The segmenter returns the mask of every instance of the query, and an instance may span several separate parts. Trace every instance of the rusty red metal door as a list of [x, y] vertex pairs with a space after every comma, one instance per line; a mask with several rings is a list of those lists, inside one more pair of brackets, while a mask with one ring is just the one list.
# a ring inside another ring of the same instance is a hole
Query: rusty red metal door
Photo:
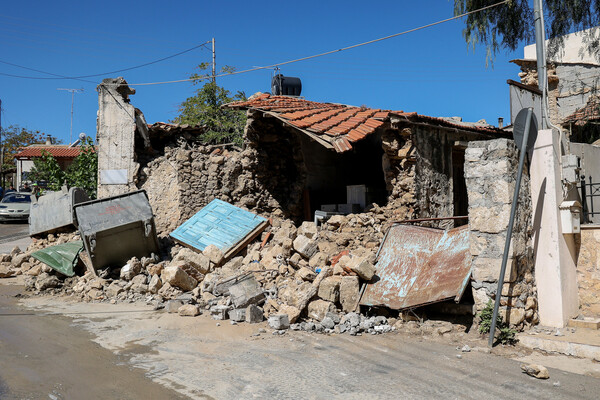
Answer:
[[471, 273], [471, 256], [469, 250], [469, 233], [467, 225], [446, 231], [437, 229], [397, 224], [391, 227], [382, 243], [377, 260], [377, 271], [373, 281], [367, 285], [359, 304], [371, 306], [384, 306], [399, 310], [451, 299], [459, 301], [469, 281]]

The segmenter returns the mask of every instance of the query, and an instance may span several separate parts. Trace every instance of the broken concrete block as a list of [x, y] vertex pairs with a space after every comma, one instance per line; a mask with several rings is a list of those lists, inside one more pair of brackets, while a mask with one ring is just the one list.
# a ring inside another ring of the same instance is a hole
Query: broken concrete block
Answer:
[[269, 325], [272, 329], [279, 330], [288, 329], [290, 325], [290, 322], [287, 314], [277, 314], [269, 316], [268, 321]]
[[331, 302], [319, 299], [311, 302], [308, 305], [308, 316], [316, 320], [321, 321], [326, 316], [328, 312], [335, 313], [336, 309], [335, 305]]
[[140, 273], [142, 269], [142, 265], [140, 261], [133, 257], [126, 265], [121, 268], [120, 274], [120, 278], [127, 281], [131, 280]]
[[317, 293], [318, 289], [309, 282], [303, 282], [298, 285], [290, 285], [279, 293], [279, 298], [289, 305], [295, 307], [301, 311], [304, 309], [312, 297], [314, 297]]
[[241, 308], [239, 309], [235, 309], [231, 310], [228, 312], [229, 318], [231, 321], [240, 322], [244, 322], [246, 318], [246, 309]]
[[152, 277], [148, 286], [148, 290], [152, 293], [154, 294], [158, 293], [162, 286], [162, 282], [158, 275], [152, 275]]
[[244, 279], [230, 287], [229, 290], [232, 302], [236, 308], [243, 308], [251, 304], [255, 304], [263, 300], [265, 297], [261, 286], [252, 274], [248, 278]]
[[183, 305], [183, 302], [179, 300], [169, 300], [165, 305], [165, 309], [167, 313], [178, 313], [179, 308]]
[[244, 257], [240, 256], [233, 258], [223, 265], [222, 269], [229, 269], [233, 271], [235, 271], [239, 270], [242, 266]]
[[202, 274], [207, 274], [210, 270], [210, 258], [204, 254], [196, 252], [192, 250], [187, 248], [181, 249], [173, 260], [173, 262], [178, 261], [182, 261], [186, 263], [191, 267], [197, 270]]
[[316, 224], [312, 221], [304, 221], [300, 227], [298, 229], [298, 235], [302, 235], [305, 236], [310, 239], [316, 239], [316, 238], [318, 234], [318, 229]]
[[56, 276], [47, 274], [48, 273], [44, 273], [40, 274], [35, 282], [35, 288], [40, 291], [50, 288], [54, 288], [59, 286], [60, 285], [60, 281], [59, 280]]
[[321, 252], [317, 252], [310, 258], [309, 262], [309, 266], [312, 268], [321, 268], [327, 265], [328, 258], [326, 253]]
[[287, 314], [290, 323], [293, 323], [297, 321], [301, 313], [301, 312], [298, 308], [284, 304], [280, 304], [282, 305], [279, 305], [279, 313], [282, 313]]
[[152, 264], [147, 267], [147, 269], [146, 269], [149, 275], [160, 275], [164, 267], [164, 265], [162, 262], [158, 264]]
[[229, 307], [224, 305], [214, 305], [216, 306], [212, 306], [209, 310], [212, 318], [218, 320], [226, 320], [228, 316], [228, 313]]
[[171, 286], [179, 288], [185, 291], [191, 291], [197, 286], [197, 282], [194, 278], [187, 274], [184, 270], [177, 266], [171, 266], [171, 265], [162, 270], [161, 276], [163, 283], [169, 283]]
[[311, 282], [316, 278], [317, 274], [312, 270], [308, 268], [304, 267], [302, 267], [296, 272], [296, 276], [305, 281], [311, 281]]
[[335, 326], [335, 324], [332, 318], [331, 318], [327, 316], [321, 321], [321, 324], [324, 328], [329, 329], [333, 329]]
[[362, 257], [357, 260], [351, 260], [354, 261], [350, 263], [349, 268], [359, 276], [366, 281], [370, 281], [374, 276], [376, 271], [375, 267], [366, 257]]
[[538, 379], [548, 379], [549, 377], [549, 373], [546, 367], [542, 366], [543, 365], [531, 364], [522, 364], [521, 369], [527, 374]]
[[223, 260], [224, 256], [220, 249], [214, 245], [210, 244], [203, 250], [203, 254], [209, 258], [211, 262], [217, 266], [219, 266]]
[[360, 292], [359, 278], [356, 276], [344, 276], [341, 280], [339, 292], [339, 300], [342, 306], [343, 311], [347, 312], [351, 312], [355, 310], [359, 300], [359, 290]]
[[246, 322], [251, 323], [257, 323], [262, 322], [264, 318], [262, 309], [259, 307], [253, 304], [252, 304], [246, 308], [246, 314], [245, 318]]
[[16, 269], [12, 268], [12, 266], [8, 263], [4, 263], [0, 264], [0, 278], [8, 278], [16, 275], [17, 274]]
[[201, 314], [201, 312], [198, 306], [197, 305], [189, 304], [184, 304], [178, 308], [178, 314], [181, 316], [189, 316], [194, 317]]
[[288, 261], [290, 265], [291, 265], [295, 268], [301, 268], [300, 262], [302, 261], [302, 257], [300, 254], [296, 253], [294, 253], [289, 259]]
[[340, 285], [342, 280], [342, 276], [331, 276], [323, 279], [320, 284], [318, 290], [318, 295], [321, 299], [335, 303], [339, 301], [340, 293]]
[[343, 275], [345, 272], [341, 265], [338, 262], [333, 268], [333, 275]]
[[11, 263], [14, 268], [20, 268], [24, 262], [25, 263], [29, 258], [28, 254], [23, 253], [18, 254], [14, 255], [12, 257]]
[[337, 228], [338, 227], [345, 222], [346, 218], [345, 216], [339, 215], [335, 215], [333, 216], [327, 220], [327, 224]]
[[303, 235], [299, 235], [293, 242], [293, 249], [303, 257], [309, 260], [318, 250], [316, 241], [312, 240], [307, 237]]
[[117, 296], [119, 294], [124, 291], [124, 289], [121, 285], [116, 282], [112, 282], [106, 289], [106, 293], [108, 297], [113, 298]]

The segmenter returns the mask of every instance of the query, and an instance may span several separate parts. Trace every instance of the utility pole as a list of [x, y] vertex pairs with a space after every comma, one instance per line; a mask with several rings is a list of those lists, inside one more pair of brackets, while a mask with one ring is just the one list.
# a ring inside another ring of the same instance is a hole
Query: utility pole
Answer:
[[538, 75], [538, 85], [539, 89], [542, 93], [542, 114], [541, 129], [548, 129], [548, 122], [549, 118], [547, 106], [547, 68], [546, 61], [545, 38], [545, 30], [543, 16], [543, 9], [542, 0], [534, 0], [534, 16], [535, 28], [536, 50], [537, 67]]
[[73, 112], [74, 98], [74, 94], [77, 92], [83, 92], [84, 90], [83, 88], [77, 89], [59, 88], [56, 90], [60, 90], [67, 91], [71, 92], [72, 97], [71, 108], [70, 132], [69, 143], [70, 145], [72, 141], [73, 120]]
[[216, 61], [215, 44], [215, 40], [216, 39], [212, 38], [212, 80], [214, 84], [216, 81], [216, 76], [215, 78], [216, 72]]

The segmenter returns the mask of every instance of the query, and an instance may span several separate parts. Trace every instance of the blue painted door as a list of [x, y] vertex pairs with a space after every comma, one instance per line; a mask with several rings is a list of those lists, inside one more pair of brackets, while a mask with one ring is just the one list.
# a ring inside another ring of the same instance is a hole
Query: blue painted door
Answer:
[[219, 248], [224, 254], [267, 219], [259, 216], [220, 200], [215, 199], [201, 210], [180, 226], [173, 231], [170, 236], [179, 241], [187, 245], [203, 251], [208, 245], [212, 244]]

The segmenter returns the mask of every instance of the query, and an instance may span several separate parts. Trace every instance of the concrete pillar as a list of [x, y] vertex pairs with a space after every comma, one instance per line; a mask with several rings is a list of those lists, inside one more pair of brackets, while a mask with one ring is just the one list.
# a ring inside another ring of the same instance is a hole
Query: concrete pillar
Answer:
[[126, 193], [136, 189], [134, 178], [139, 166], [135, 159], [135, 134], [136, 130], [135, 109], [129, 102], [129, 95], [135, 94], [135, 90], [130, 88], [122, 77], [105, 79], [97, 88], [99, 95], [99, 107], [97, 119], [98, 185], [98, 197], [102, 198]]
[[533, 212], [533, 240], [535, 275], [538, 293], [538, 308], [540, 324], [545, 326], [564, 327], [570, 318], [575, 317], [578, 313], [578, 291], [576, 269], [577, 248], [574, 235], [563, 235], [559, 211], [559, 206], [563, 199], [560, 166], [559, 134], [555, 131], [549, 130], [540, 130], [532, 155], [530, 174]]

